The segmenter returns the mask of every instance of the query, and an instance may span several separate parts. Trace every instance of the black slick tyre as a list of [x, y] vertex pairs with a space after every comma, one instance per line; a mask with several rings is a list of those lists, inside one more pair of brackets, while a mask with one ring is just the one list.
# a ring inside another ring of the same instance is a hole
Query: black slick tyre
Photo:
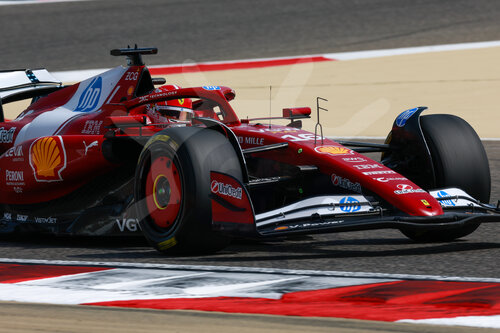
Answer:
[[152, 246], [160, 252], [169, 253], [210, 253], [220, 250], [229, 244], [230, 238], [211, 230], [210, 171], [223, 172], [241, 180], [242, 174], [238, 158], [234, 149], [225, 136], [216, 131], [204, 128], [190, 127], [164, 129], [151, 138], [145, 146], [139, 158], [135, 176], [134, 196], [137, 214], [143, 234]]
[[[491, 183], [488, 159], [483, 146], [476, 132], [466, 121], [454, 115], [440, 114], [422, 116], [420, 120], [422, 130], [431, 155], [436, 181], [436, 188], [455, 187], [462, 189], [470, 195], [482, 202], [488, 203], [490, 198]], [[403, 234], [413, 240], [420, 242], [428, 242], [449, 241], [466, 236], [478, 228], [479, 223], [446, 230], [430, 230], [424, 231], [402, 230]]]

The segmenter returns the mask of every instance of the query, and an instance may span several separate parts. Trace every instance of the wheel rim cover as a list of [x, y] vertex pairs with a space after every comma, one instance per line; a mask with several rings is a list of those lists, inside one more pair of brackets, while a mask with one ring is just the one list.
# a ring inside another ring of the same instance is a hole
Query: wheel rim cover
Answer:
[[162, 156], [154, 159], [147, 175], [146, 184], [146, 203], [151, 220], [158, 226], [162, 228], [167, 228], [172, 226], [176, 219], [180, 211], [181, 206], [182, 192], [180, 176], [177, 167], [170, 157]]

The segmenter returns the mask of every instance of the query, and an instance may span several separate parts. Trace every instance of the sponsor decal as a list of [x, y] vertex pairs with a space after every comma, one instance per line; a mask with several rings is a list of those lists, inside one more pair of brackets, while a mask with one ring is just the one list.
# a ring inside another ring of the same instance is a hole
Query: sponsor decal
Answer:
[[216, 194], [220, 194], [226, 196], [232, 197], [237, 199], [241, 199], [242, 197], [242, 188], [240, 187], [233, 187], [229, 184], [227, 184], [213, 180], [211, 183], [211, 189], [212, 193]]
[[[361, 206], [359, 205], [341, 205], [340, 208], [342, 211], [350, 213], [353, 212], [359, 211], [361, 208]], [[352, 197], [343, 197], [340, 201], [341, 204], [345, 204], [347, 203], [349, 204], [358, 203], [360, 202], [356, 199]]]
[[94, 78], [81, 94], [77, 107], [74, 111], [77, 112], [88, 112], [93, 110], [97, 107], [99, 100], [101, 96], [102, 86], [102, 77]]
[[354, 153], [353, 151], [349, 149], [344, 147], [332, 146], [318, 146], [314, 148], [315, 151], [319, 153], [333, 155], [350, 155]]
[[150, 146], [154, 143], [158, 141], [161, 141], [167, 143], [173, 150], [177, 150], [179, 148], [179, 144], [178, 144], [171, 138], [167, 135], [162, 135], [158, 134], [154, 136], [149, 140], [144, 147], [144, 149]]
[[419, 193], [423, 193], [426, 191], [422, 189], [412, 189], [414, 188], [410, 185], [406, 184], [398, 184], [397, 187], [400, 190], [395, 190], [394, 193], [400, 195], [400, 194]]
[[81, 132], [83, 134], [96, 135], [100, 135], [101, 133], [101, 127], [103, 123], [103, 121], [101, 120], [89, 120], [85, 122], [84, 127]]
[[172, 90], [174, 91], [170, 91], [158, 93], [155, 92], [154, 94], [143, 96], [139, 98], [139, 103], [147, 102], [148, 101], [161, 99], [161, 98], [175, 95], [179, 94], [177, 90]]
[[267, 132], [265, 131], [275, 134], [282, 133], [297, 132], [298, 130], [299, 129], [289, 128], [277, 129], [273, 129], [265, 128], [267, 129], [259, 130], [261, 132]]
[[409, 118], [419, 109], [417, 108], [412, 108], [414, 109], [410, 109], [403, 112], [396, 118], [396, 125], [399, 127], [403, 127], [406, 123]]
[[430, 205], [427, 200], [422, 199], [421, 201], [424, 206], [429, 207], [430, 207]]
[[12, 220], [12, 214], [10, 213], [4, 212], [3, 217], [3, 219], [10, 220]]
[[287, 226], [280, 226], [278, 228], [277, 226], [274, 230], [276, 231], [287, 230], [290, 228]]
[[38, 78], [36, 77], [35, 73], [32, 72], [32, 70], [27, 69], [25, 72], [26, 75], [29, 80], [33, 83], [38, 83], [40, 82]]
[[171, 96], [179, 94], [177, 93], [179, 92], [175, 90], [173, 91], [169, 91], [165, 92], [161, 90], [160, 89], [161, 93], [154, 94], [154, 95], [150, 97], [154, 98], [167, 97]]
[[206, 90], [212, 91], [215, 90], [221, 90], [221, 87], [219, 86], [203, 86], [202, 88]]
[[13, 142], [14, 134], [16, 127], [12, 127], [8, 129], [3, 128], [5, 127], [0, 127], [0, 143], [11, 143]]
[[240, 144], [244, 144], [257, 145], [263, 145], [264, 143], [264, 138], [250, 137], [238, 137], [238, 140]]
[[96, 147], [98, 146], [98, 142], [97, 140], [92, 142], [91, 142], [88, 146], [84, 140], [83, 143], [85, 147], [85, 155], [87, 155], [87, 153], [90, 148]]
[[34, 141], [30, 147], [29, 160], [30, 158], [30, 165], [34, 173], [35, 180], [38, 182], [45, 182], [62, 181], [63, 179], [61, 173], [66, 167], [66, 153], [62, 138], [58, 136], [56, 137], [43, 137]]
[[131, 96], [133, 94], [134, 90], [134, 86], [130, 86], [127, 90], [127, 96]]
[[22, 171], [17, 171], [5, 170], [6, 180], [6, 185], [11, 186], [25, 185], [24, 184], [24, 172]]
[[[450, 200], [439, 200], [439, 201], [441, 205], [446, 207], [447, 206], [456, 206], [452, 199], [448, 199]], [[439, 191], [437, 194], [437, 195], [439, 198], [448, 197], [450, 196], [447, 192], [443, 191]]]
[[24, 159], [23, 150], [21, 145], [18, 146], [9, 148], [5, 153], [4, 157], [8, 157], [12, 158], [12, 161], [15, 162], [20, 161], [24, 161]]
[[300, 130], [293, 128], [277, 128], [279, 129], [271, 128], [262, 128], [264, 129], [248, 130], [251, 132], [263, 133], [267, 132], [275, 134], [281, 133], [285, 133], [296, 132]]
[[35, 223], [44, 224], [53, 224], [57, 223], [57, 218], [49, 217], [34, 217]]
[[281, 137], [283, 139], [287, 139], [288, 141], [295, 142], [306, 141], [321, 140], [321, 136], [315, 136], [314, 134], [310, 133], [299, 133], [301, 134], [293, 135], [288, 134]]
[[402, 190], [410, 190], [414, 188], [410, 185], [406, 184], [398, 184], [397, 187], [398, 188]]
[[26, 222], [28, 218], [28, 216], [26, 215], [21, 215], [17, 214], [16, 219], [16, 221], [21, 222]]
[[344, 220], [338, 220], [334, 221], [330, 221], [318, 222], [309, 223], [297, 224], [293, 225], [276, 227], [274, 230], [277, 231], [302, 228], [300, 229], [310, 228], [321, 227], [325, 227], [340, 224], [344, 222]]
[[352, 165], [357, 169], [362, 170], [369, 169], [384, 168], [381, 165], [377, 164], [368, 164], [364, 165]]
[[391, 170], [382, 170], [380, 171], [375, 171], [363, 172], [364, 175], [371, 175], [388, 174], [396, 174], [396, 172]]
[[177, 241], [175, 237], [173, 237], [165, 241], [158, 243], [157, 244], [158, 248], [163, 251], [176, 245], [177, 243]]
[[122, 220], [118, 219], [116, 219], [116, 223], [120, 231], [120, 232], [129, 231], [134, 232], [140, 230], [142, 230], [138, 219], [132, 218], [123, 218]]
[[14, 186], [16, 187], [13, 187], [14, 192], [18, 194], [22, 193], [23, 192], [23, 188], [18, 186]]
[[361, 186], [359, 182], [354, 183], [348, 179], [346, 178], [341, 177], [335, 174], [331, 174], [331, 180], [333, 184], [333, 185], [352, 191], [359, 193], [363, 192], [362, 191]]
[[407, 180], [407, 178], [401, 177], [385, 178], [387, 177], [379, 177], [377, 178], [373, 178], [376, 180], [380, 182], [384, 182], [384, 183], [386, 182], [398, 180]]
[[125, 77], [125, 81], [136, 81], [138, 78], [139, 73], [138, 71], [134, 72], [135, 71], [131, 71], [127, 72]]
[[346, 158], [342, 158], [343, 161], [351, 163], [364, 162], [368, 161], [367, 160], [363, 158], [359, 157], [348, 157]]

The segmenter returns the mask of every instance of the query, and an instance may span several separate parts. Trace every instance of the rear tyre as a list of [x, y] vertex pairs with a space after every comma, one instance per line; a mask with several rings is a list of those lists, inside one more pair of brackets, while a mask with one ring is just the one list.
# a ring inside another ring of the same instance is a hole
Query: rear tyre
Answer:
[[151, 245], [160, 252], [169, 253], [210, 253], [221, 249], [229, 244], [230, 238], [211, 230], [210, 172], [211, 171], [223, 172], [241, 180], [242, 174], [238, 158], [231, 144], [223, 135], [213, 130], [193, 127], [166, 129], [150, 139], [141, 153], [136, 171], [135, 179], [134, 198], [142, 232]]
[[[460, 188], [476, 199], [488, 203], [490, 198], [491, 183], [488, 159], [483, 146], [476, 132], [466, 121], [456, 116], [443, 114], [421, 116], [421, 127], [431, 155], [436, 179], [436, 188], [453, 187]], [[429, 230], [425, 231], [401, 230], [403, 234], [413, 240], [420, 242], [428, 242], [449, 241], [466, 236], [476, 230], [481, 224], [477, 223], [462, 227], [445, 230]]]

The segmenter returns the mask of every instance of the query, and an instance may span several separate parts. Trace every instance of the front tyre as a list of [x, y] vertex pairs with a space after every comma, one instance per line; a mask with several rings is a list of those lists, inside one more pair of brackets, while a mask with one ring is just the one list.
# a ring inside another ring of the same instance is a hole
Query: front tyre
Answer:
[[210, 129], [191, 127], [166, 129], [152, 137], [145, 146], [139, 158], [135, 179], [134, 197], [136, 204], [136, 209], [142, 231], [149, 243], [160, 252], [176, 253], [208, 253], [217, 251], [228, 245], [230, 240], [227, 236], [212, 231], [211, 226], [210, 171], [223, 172], [241, 180], [242, 174], [238, 158], [230, 142], [220, 133]]
[[[461, 189], [482, 202], [489, 203], [491, 185], [490, 172], [487, 155], [480, 139], [472, 127], [464, 120], [454, 115], [440, 114], [420, 116], [421, 127], [432, 158], [433, 166], [436, 179], [436, 188], [456, 187]], [[479, 223], [446, 230], [428, 230], [424, 231], [402, 230], [403, 234], [413, 240], [420, 242], [426, 242], [449, 241], [466, 236], [476, 230], [480, 224]]]

